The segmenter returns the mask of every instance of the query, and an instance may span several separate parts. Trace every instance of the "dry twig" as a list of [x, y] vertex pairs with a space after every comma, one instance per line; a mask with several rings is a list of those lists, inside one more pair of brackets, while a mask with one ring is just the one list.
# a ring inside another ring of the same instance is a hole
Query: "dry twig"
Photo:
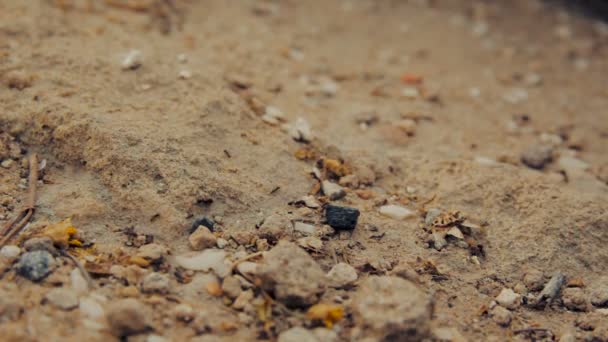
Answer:
[[29, 190], [25, 208], [22, 209], [16, 217], [5, 225], [0, 233], [1, 240], [0, 241], [0, 247], [4, 246], [12, 237], [19, 233], [32, 217], [35, 211], [36, 201], [36, 192], [38, 177], [38, 161], [37, 156], [35, 153], [30, 156], [29, 163]]

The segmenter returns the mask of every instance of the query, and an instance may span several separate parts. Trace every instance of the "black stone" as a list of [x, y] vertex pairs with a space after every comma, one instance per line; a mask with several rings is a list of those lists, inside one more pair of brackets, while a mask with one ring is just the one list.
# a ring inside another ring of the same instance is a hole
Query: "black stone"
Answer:
[[354, 208], [337, 206], [333, 205], [327, 205], [325, 215], [326, 213], [326, 222], [332, 227], [338, 230], [353, 230], [356, 226], [360, 213], [358, 209]]
[[215, 223], [213, 220], [206, 216], [203, 216], [203, 217], [196, 219], [193, 223], [189, 231], [190, 235], [191, 234], [201, 225], [206, 227], [211, 231], [213, 232]]

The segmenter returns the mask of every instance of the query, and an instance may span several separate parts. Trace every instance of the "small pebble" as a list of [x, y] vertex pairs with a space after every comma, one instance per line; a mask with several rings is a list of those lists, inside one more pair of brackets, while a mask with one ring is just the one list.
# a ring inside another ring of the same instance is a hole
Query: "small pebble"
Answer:
[[521, 296], [513, 291], [512, 289], [507, 288], [503, 288], [499, 295], [496, 298], [496, 302], [505, 308], [513, 310], [520, 306], [521, 302]]
[[272, 106], [267, 106], [264, 115], [262, 116], [262, 120], [267, 123], [273, 125], [277, 125], [281, 122], [285, 121], [285, 116], [281, 110], [276, 107]]
[[305, 223], [300, 221], [296, 221], [295, 223], [294, 221], [294, 230], [305, 234], [310, 235], [314, 234], [316, 232], [316, 228], [314, 225]]
[[401, 206], [393, 205], [385, 205], [379, 208], [380, 214], [397, 220], [401, 220], [407, 218], [414, 217], [416, 214], [416, 212]]
[[560, 156], [557, 162], [558, 167], [570, 175], [586, 171], [590, 167], [587, 163], [577, 158], [568, 156]]
[[130, 50], [124, 58], [121, 65], [123, 70], [134, 70], [138, 68], [142, 65], [143, 60], [141, 51], [137, 50]]
[[177, 55], [177, 58], [178, 62], [182, 63], [186, 63], [188, 60], [188, 56], [186, 54], [182, 53], [182, 54]]
[[337, 200], [342, 198], [346, 196], [346, 193], [343, 188], [339, 185], [329, 181], [330, 180], [324, 180], [322, 183], [322, 190], [325, 196], [326, 196], [331, 200]]
[[146, 244], [138, 248], [136, 256], [143, 258], [153, 263], [160, 263], [163, 259], [169, 252], [168, 248], [159, 244], [153, 243], [149, 243], [151, 244]]
[[7, 169], [11, 167], [13, 165], [14, 161], [11, 159], [5, 159], [5, 161], [4, 159], [0, 165], [4, 168], [8, 168]]
[[235, 276], [227, 276], [223, 281], [222, 285], [222, 289], [223, 293], [227, 295], [229, 298], [234, 299], [238, 297], [241, 293], [242, 292], [240, 279], [239, 281]]
[[144, 277], [141, 284], [141, 291], [144, 293], [159, 293], [164, 294], [169, 292], [170, 288], [170, 281], [168, 276], [157, 272], [152, 272]]
[[199, 253], [193, 253], [176, 256], [175, 261], [177, 265], [189, 270], [198, 271], [213, 271], [218, 276], [222, 278], [226, 276], [230, 273], [230, 263], [226, 259], [226, 251], [219, 249], [207, 249]]
[[178, 74], [179, 79], [184, 79], [182, 80], [190, 79], [192, 76], [192, 72], [190, 70], [184, 69], [182, 70], [180, 70]]
[[217, 247], [221, 249], [225, 248], [228, 244], [229, 243], [226, 239], [220, 238], [218, 238], [216, 242]]
[[543, 289], [545, 282], [544, 274], [540, 271], [535, 269], [529, 269], [525, 274], [522, 280], [524, 284], [529, 291], [539, 291]]
[[45, 298], [49, 303], [58, 308], [64, 310], [70, 310], [75, 308], [79, 305], [79, 301], [76, 292], [69, 289], [63, 288], [54, 288], [46, 294]]
[[436, 208], [431, 208], [427, 210], [425, 218], [425, 224], [427, 225], [431, 225], [435, 219], [435, 218], [439, 216], [442, 212], [440, 209]]
[[313, 137], [311, 127], [309, 123], [303, 118], [300, 117], [296, 119], [294, 124], [290, 127], [289, 131], [292, 138], [296, 141], [306, 143], [312, 141]]
[[445, 232], [435, 231], [432, 234], [432, 238], [433, 248], [434, 248], [439, 251], [446, 247], [448, 243], [446, 239], [445, 238]]
[[46, 251], [52, 254], [56, 255], [57, 251], [51, 238], [46, 236], [44, 237], [36, 237], [28, 239], [23, 245], [26, 251]]
[[193, 308], [189, 305], [185, 304], [179, 304], [175, 306], [173, 310], [173, 314], [177, 320], [185, 322], [189, 322], [193, 320], [195, 318], [196, 314], [196, 313]]
[[454, 226], [455, 227], [451, 227], [446, 233], [446, 236], [449, 236], [456, 239], [460, 240], [464, 240], [464, 236], [462, 232], [459, 228]]
[[416, 99], [420, 97], [420, 93], [418, 89], [414, 87], [404, 87], [401, 92], [402, 96], [408, 99]]
[[15, 259], [16, 258], [21, 254], [21, 250], [18, 246], [12, 245], [5, 245], [7, 246], [3, 246], [0, 250], [0, 255], [5, 258], [11, 260]]
[[321, 342], [313, 332], [302, 327], [294, 327], [290, 329], [282, 332], [278, 337], [277, 342]]
[[553, 147], [546, 145], [532, 145], [527, 148], [524, 151], [521, 155], [521, 161], [527, 166], [531, 168], [540, 170], [544, 168], [547, 164], [551, 162], [553, 157]]
[[323, 241], [317, 237], [315, 236], [307, 236], [309, 237], [304, 237], [297, 240], [298, 245], [303, 248], [309, 250], [321, 251], [323, 247]]
[[570, 310], [575, 311], [587, 311], [589, 307], [589, 301], [583, 289], [579, 288], [565, 288], [562, 292], [562, 300], [565, 307]]
[[162, 336], [153, 334], [146, 337], [146, 342], [169, 342], [171, 341]]
[[199, 226], [188, 238], [190, 245], [193, 250], [199, 251], [205, 249], [214, 247], [217, 243], [217, 238], [207, 227], [203, 226]]
[[93, 319], [97, 319], [102, 317], [105, 315], [105, 311], [99, 302], [95, 299], [91, 297], [80, 298], [79, 309], [81, 314], [86, 317]]
[[151, 326], [149, 319], [150, 315], [146, 306], [137, 300], [132, 298], [122, 299], [110, 304], [107, 311], [106, 317], [110, 327], [110, 331], [117, 336], [122, 337], [144, 332]]
[[245, 308], [252, 300], [254, 298], [254, 294], [252, 290], [245, 290], [247, 291], [242, 291], [238, 297], [235, 300], [232, 305], [233, 308], [237, 310], [241, 310]]
[[503, 99], [507, 102], [513, 104], [517, 104], [526, 101], [528, 98], [528, 93], [525, 89], [519, 88], [514, 88], [509, 91], [503, 95]]
[[17, 272], [20, 275], [32, 281], [36, 282], [42, 280], [49, 274], [55, 266], [55, 260], [51, 254], [48, 251], [40, 250], [24, 253], [21, 257], [16, 266]]
[[355, 208], [337, 206], [333, 205], [327, 205], [325, 212], [326, 222], [333, 228], [339, 230], [351, 230], [355, 228], [360, 214], [359, 210]]
[[87, 281], [83, 276], [81, 272], [78, 268], [74, 268], [70, 273], [70, 277], [71, 287], [73, 291], [77, 294], [82, 294], [86, 293], [89, 289], [88, 283]]
[[343, 288], [351, 286], [357, 281], [358, 277], [357, 271], [353, 267], [348, 264], [344, 263], [339, 263], [335, 265], [331, 269], [327, 274], [328, 286], [335, 288]]
[[495, 323], [496, 323], [501, 326], [506, 327], [510, 325], [512, 319], [512, 315], [510, 311], [501, 306], [495, 306], [490, 312], [490, 314]]
[[190, 234], [194, 232], [201, 225], [208, 228], [211, 232], [214, 232], [214, 228], [215, 224], [214, 220], [206, 216], [204, 216], [195, 220], [192, 224], [189, 231]]

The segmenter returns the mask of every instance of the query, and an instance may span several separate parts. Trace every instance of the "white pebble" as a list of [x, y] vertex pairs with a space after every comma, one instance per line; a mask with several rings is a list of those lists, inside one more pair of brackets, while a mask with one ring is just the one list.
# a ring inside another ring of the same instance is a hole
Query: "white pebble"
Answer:
[[519, 88], [514, 88], [509, 91], [503, 95], [503, 98], [506, 102], [514, 104], [520, 103], [527, 100], [528, 98], [528, 93], [525, 89]]
[[316, 231], [316, 229], [314, 225], [305, 223], [300, 221], [296, 221], [295, 223], [294, 221], [294, 230], [305, 234], [310, 235], [314, 234]]
[[200, 271], [214, 271], [216, 275], [223, 278], [230, 273], [230, 264], [226, 259], [226, 252], [220, 249], [207, 249], [199, 253], [191, 253], [174, 257], [177, 265], [189, 270]]
[[184, 70], [180, 70], [178, 76], [181, 79], [190, 79], [192, 76], [192, 72], [186, 69], [182, 69]]
[[395, 219], [399, 220], [415, 216], [416, 214], [415, 212], [407, 208], [395, 205], [385, 205], [379, 208], [380, 214]]
[[417, 99], [420, 95], [420, 93], [418, 89], [413, 87], [404, 87], [401, 92], [403, 97], [410, 99]]
[[122, 68], [125, 70], [132, 70], [136, 69], [142, 65], [143, 61], [142, 55], [141, 51], [137, 50], [130, 50], [124, 58], [122, 62]]
[[499, 295], [496, 297], [496, 301], [502, 306], [508, 309], [514, 309], [518, 307], [521, 303], [521, 299], [520, 301], [521, 296], [513, 291], [513, 290], [507, 288], [503, 288]]
[[74, 291], [78, 294], [82, 294], [87, 292], [89, 288], [88, 289], [88, 284], [86, 280], [83, 276], [81, 272], [78, 268], [74, 268], [70, 273], [71, 286]]
[[303, 118], [300, 116], [290, 128], [290, 134], [293, 139], [297, 141], [304, 142], [308, 142], [312, 141], [313, 137], [311, 127], [309, 123]]
[[0, 249], [0, 255], [5, 258], [9, 259], [13, 259], [19, 256], [21, 252], [21, 250], [18, 246], [12, 245], [6, 245]]
[[179, 54], [177, 57], [178, 62], [182, 63], [186, 63], [188, 61], [188, 57], [187, 55], [182, 53], [183, 54]]

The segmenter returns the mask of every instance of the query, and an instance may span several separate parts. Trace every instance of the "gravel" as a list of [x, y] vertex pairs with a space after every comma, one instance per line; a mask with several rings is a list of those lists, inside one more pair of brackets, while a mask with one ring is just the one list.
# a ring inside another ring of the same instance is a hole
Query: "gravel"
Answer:
[[357, 281], [358, 277], [357, 271], [353, 267], [348, 264], [344, 263], [339, 263], [334, 265], [331, 270], [327, 273], [327, 277], [329, 286], [333, 288], [345, 288], [353, 285]]
[[365, 281], [353, 296], [352, 305], [352, 312], [355, 323], [361, 326], [362, 334], [375, 340], [394, 341], [421, 341], [429, 335], [429, 325], [432, 313], [432, 298], [411, 282], [394, 276], [370, 276]]
[[356, 227], [357, 223], [360, 213], [358, 209], [354, 208], [337, 206], [333, 205], [327, 205], [325, 213], [327, 223], [333, 228], [339, 230], [352, 230]]
[[106, 316], [111, 332], [117, 336], [122, 337], [144, 332], [151, 326], [150, 321], [150, 314], [148, 308], [143, 304], [137, 300], [132, 298], [122, 299], [114, 302], [109, 305]]
[[45, 299], [52, 305], [62, 310], [71, 310], [75, 308], [79, 305], [79, 300], [76, 292], [70, 289], [64, 288], [54, 288], [46, 294]]
[[55, 260], [50, 252], [43, 250], [38, 250], [36, 251], [28, 252], [23, 254], [16, 266], [17, 273], [22, 276], [34, 282], [40, 281], [50, 274], [55, 266]]
[[304, 307], [309, 306], [317, 302], [320, 296], [325, 290], [326, 284], [325, 275], [321, 268], [311, 256], [298, 246], [290, 242], [284, 241], [280, 241], [273, 249], [268, 252], [264, 259], [264, 263], [260, 264], [257, 271], [262, 283], [262, 288], [274, 294], [276, 299], [289, 307]]
[[527, 166], [531, 168], [540, 170], [544, 168], [547, 164], [551, 162], [553, 158], [553, 147], [546, 145], [540, 145], [536, 144], [530, 146], [523, 151], [521, 155], [521, 161]]

